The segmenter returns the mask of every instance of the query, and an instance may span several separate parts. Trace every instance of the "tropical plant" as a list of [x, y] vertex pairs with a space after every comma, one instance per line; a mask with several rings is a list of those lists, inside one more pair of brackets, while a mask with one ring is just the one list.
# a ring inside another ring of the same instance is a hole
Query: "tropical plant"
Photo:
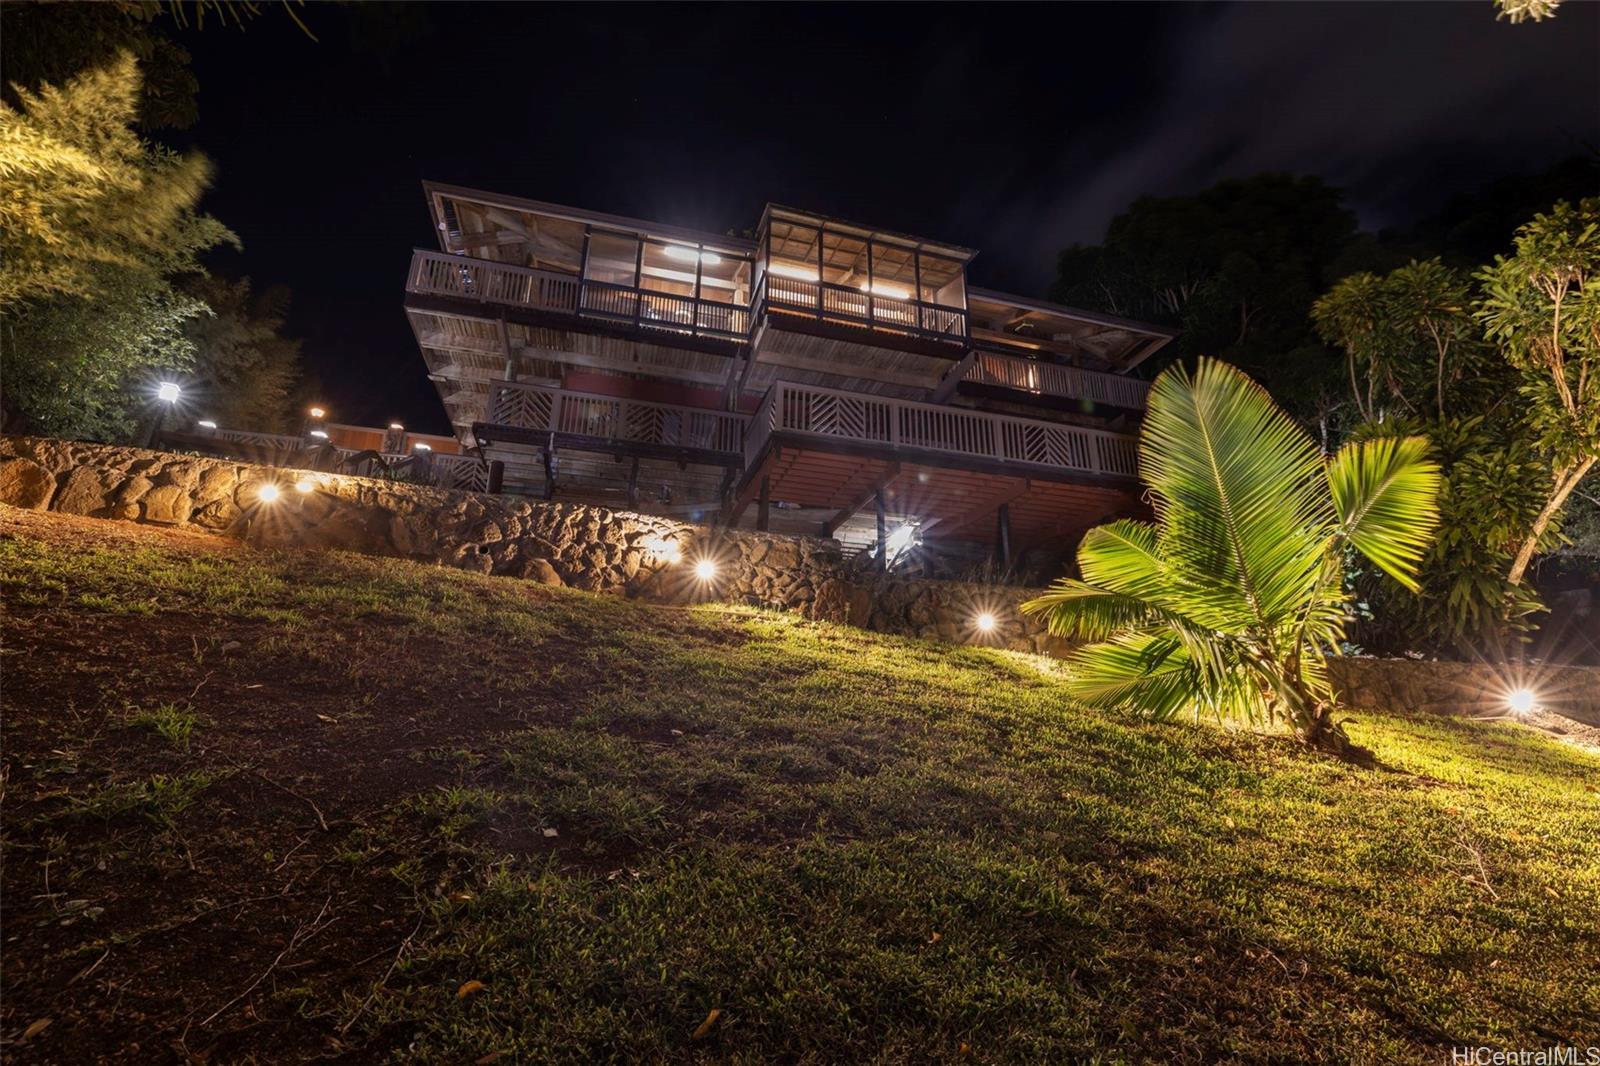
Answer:
[[1069, 691], [1089, 705], [1165, 717], [1188, 711], [1259, 722], [1286, 718], [1307, 744], [1342, 751], [1349, 742], [1333, 718], [1336, 702], [1324, 659], [1339, 646], [1347, 618], [1344, 553], [1351, 548], [1406, 586], [1415, 588], [1415, 568], [1434, 533], [1439, 475], [1422, 438], [1384, 438], [1347, 446], [1329, 461], [1309, 437], [1251, 378], [1226, 363], [1202, 358], [1192, 376], [1180, 366], [1167, 369], [1153, 384], [1140, 444], [1140, 473], [1152, 500], [1155, 521], [1121, 520], [1088, 531], [1077, 550], [1081, 579], [1061, 580], [1023, 609], [1046, 617], [1053, 634], [1096, 641], [1071, 653]]
[[1485, 290], [1476, 310], [1487, 335], [1521, 376], [1520, 394], [1525, 402], [1528, 422], [1553, 460], [1554, 472], [1543, 506], [1522, 539], [1507, 579], [1519, 585], [1530, 561], [1567, 499], [1600, 460], [1600, 274], [1600, 198], [1588, 198], [1574, 205], [1562, 201], [1518, 230], [1512, 256], [1502, 256], [1477, 275]]

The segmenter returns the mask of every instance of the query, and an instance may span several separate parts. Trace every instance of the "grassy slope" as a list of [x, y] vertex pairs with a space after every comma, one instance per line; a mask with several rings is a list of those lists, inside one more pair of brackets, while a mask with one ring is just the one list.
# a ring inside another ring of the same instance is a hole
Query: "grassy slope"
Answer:
[[[1050, 665], [1024, 656], [938, 647], [737, 609], [654, 607], [388, 561], [252, 551], [213, 540], [6, 511], [0, 519], [6, 613], [4, 1050], [17, 1061], [85, 1061], [96, 1052], [152, 1061], [151, 1048], [283, 1061], [329, 1053], [453, 1062], [702, 1059], [734, 1061], [1437, 1061], [1448, 1044], [1539, 1045], [1600, 1035], [1600, 759], [1509, 727], [1436, 719], [1359, 717], [1348, 728], [1383, 764], [1364, 770], [1300, 752], [1284, 739], [1189, 725], [1116, 722], [1069, 706]], [[52, 1026], [18, 1044], [23, 1027], [48, 1016]], [[698, 1041], [690, 1037], [713, 1007], [722, 1013]]]

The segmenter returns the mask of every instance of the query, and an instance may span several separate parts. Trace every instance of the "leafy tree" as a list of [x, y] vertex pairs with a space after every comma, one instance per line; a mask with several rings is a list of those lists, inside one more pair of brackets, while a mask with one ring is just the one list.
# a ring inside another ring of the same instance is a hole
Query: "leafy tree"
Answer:
[[220, 222], [195, 210], [212, 174], [210, 163], [198, 154], [180, 155], [141, 141], [132, 131], [142, 81], [132, 55], [124, 54], [109, 66], [80, 74], [62, 87], [20, 92], [20, 110], [0, 103], [0, 175], [7, 187], [0, 201], [0, 312], [5, 312], [5, 342], [0, 353], [8, 420], [20, 413], [40, 431], [83, 436], [114, 436], [132, 424], [125, 397], [128, 384], [154, 368], [181, 368], [193, 354], [182, 325], [207, 310], [204, 303], [175, 289], [173, 279], [200, 271], [199, 253], [235, 238]]
[[189, 287], [189, 292], [210, 307], [212, 314], [189, 320], [184, 333], [196, 352], [185, 390], [193, 393], [207, 414], [223, 425], [267, 431], [286, 431], [294, 419], [290, 401], [300, 375], [300, 342], [280, 335], [289, 307], [289, 292], [280, 286], [253, 295], [249, 278], [234, 282], [207, 277]]
[[1322, 392], [1338, 389], [1339, 362], [1318, 340], [1308, 317], [1312, 303], [1349, 265], [1347, 251], [1356, 232], [1356, 218], [1342, 203], [1342, 194], [1316, 178], [1266, 173], [1249, 179], [1223, 182], [1190, 197], [1142, 197], [1111, 222], [1101, 246], [1069, 248], [1060, 255], [1053, 299], [1174, 326], [1184, 331], [1169, 350], [1174, 359], [1209, 354], [1237, 364], [1262, 380], [1283, 402], [1313, 418]]
[[1489, 340], [1496, 344], [1521, 377], [1520, 393], [1541, 446], [1553, 457], [1554, 473], [1544, 504], [1520, 544], [1507, 578], [1519, 585], [1537, 547], [1569, 496], [1600, 460], [1600, 197], [1580, 201], [1577, 207], [1563, 201], [1518, 230], [1512, 256], [1502, 256], [1477, 275], [1486, 290], [1477, 310]]
[[1140, 443], [1140, 472], [1154, 500], [1155, 522], [1124, 520], [1090, 530], [1078, 548], [1081, 580], [1061, 580], [1023, 609], [1047, 616], [1052, 633], [1098, 641], [1073, 652], [1069, 685], [1074, 695], [1092, 705], [1167, 717], [1189, 710], [1257, 721], [1285, 716], [1306, 743], [1339, 751], [1349, 743], [1333, 719], [1335, 701], [1324, 659], [1342, 640], [1348, 597], [1343, 587], [1344, 553], [1351, 548], [1405, 585], [1415, 588], [1415, 568], [1434, 532], [1439, 475], [1422, 438], [1387, 438], [1348, 445], [1330, 460], [1260, 386], [1226, 363], [1201, 358], [1194, 374], [1172, 367], [1154, 381]]

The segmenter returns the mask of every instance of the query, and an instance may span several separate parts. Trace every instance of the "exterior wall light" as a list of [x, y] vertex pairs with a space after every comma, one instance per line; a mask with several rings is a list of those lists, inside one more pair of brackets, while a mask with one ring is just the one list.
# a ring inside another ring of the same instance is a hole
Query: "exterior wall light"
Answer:
[[319, 430], [311, 430], [309, 435], [320, 439], [328, 439], [329, 435], [325, 431]]
[[1538, 702], [1534, 693], [1528, 689], [1519, 687], [1511, 691], [1507, 697], [1507, 704], [1512, 713], [1518, 717], [1525, 717], [1534, 711]]
[[325, 411], [322, 407], [316, 406], [312, 406], [309, 410], [309, 415], [315, 419], [321, 419], [325, 417]]
[[694, 572], [697, 579], [708, 582], [715, 578], [717, 571], [717, 564], [712, 559], [701, 559], [694, 565]]
[[314, 490], [315, 486], [311, 479], [307, 478], [300, 478], [295, 485], [295, 489], [302, 494], [309, 494]]
[[432, 450], [430, 445], [423, 442], [416, 442], [412, 445], [415, 451], [424, 452], [428, 452]]
[[197, 424], [199, 427], [211, 430], [214, 430], [218, 428], [217, 423], [211, 420], [200, 420]]
[[983, 633], [989, 633], [993, 632], [997, 624], [995, 616], [989, 612], [983, 612], [978, 615], [975, 620], [976, 628]]
[[157, 398], [163, 402], [174, 403], [180, 399], [182, 392], [181, 388], [178, 384], [171, 382], [160, 382], [157, 388]]
[[258, 488], [256, 494], [259, 501], [265, 503], [271, 503], [277, 500], [280, 494], [278, 487], [274, 484], [270, 483], [265, 483]]
[[392, 422], [388, 425], [388, 429], [392, 431], [400, 431], [404, 429], [402, 424], [396, 422]]

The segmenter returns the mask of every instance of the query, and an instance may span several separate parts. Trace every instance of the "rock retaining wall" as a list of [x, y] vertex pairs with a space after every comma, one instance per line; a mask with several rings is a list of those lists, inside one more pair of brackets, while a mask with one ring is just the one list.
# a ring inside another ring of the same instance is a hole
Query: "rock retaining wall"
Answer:
[[1519, 686], [1533, 693], [1540, 707], [1581, 722], [1600, 725], [1600, 669], [1581, 666], [1531, 665], [1520, 667], [1496, 664], [1353, 657], [1330, 660], [1330, 676], [1343, 702], [1352, 708], [1378, 710], [1406, 709], [1431, 713], [1496, 717], [1508, 713], [1508, 695]]
[[[587, 590], [678, 600], [706, 597], [797, 611], [809, 617], [854, 624], [883, 632], [1038, 651], [1049, 643], [1040, 624], [1015, 610], [1029, 590], [890, 578], [851, 571], [836, 541], [710, 529], [663, 518], [590, 506], [450, 491], [400, 482], [280, 469], [139, 449], [22, 437], [0, 439], [0, 503], [102, 518], [200, 528], [261, 545], [338, 549], [405, 558]], [[716, 577], [708, 583], [695, 580], [691, 564], [703, 557], [716, 561]], [[973, 621], [985, 611], [995, 618], [993, 632], [980, 632]], [[265, 486], [277, 489], [277, 500], [262, 500]]]

